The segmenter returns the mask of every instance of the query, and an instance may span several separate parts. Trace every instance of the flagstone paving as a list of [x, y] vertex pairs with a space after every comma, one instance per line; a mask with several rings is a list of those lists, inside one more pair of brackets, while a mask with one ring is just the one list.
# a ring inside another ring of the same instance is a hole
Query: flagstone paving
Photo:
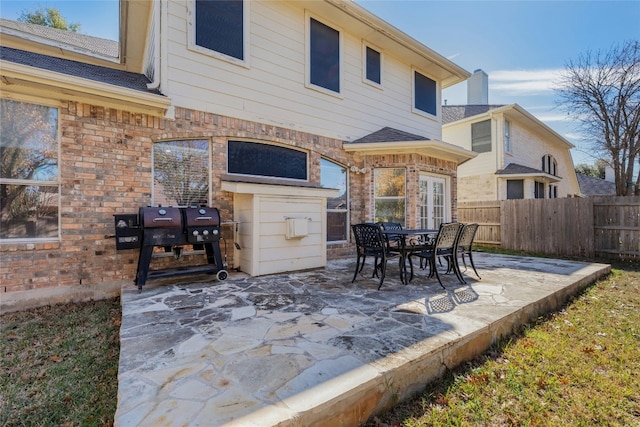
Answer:
[[352, 284], [355, 261], [350, 259], [330, 261], [325, 269], [258, 277], [232, 271], [227, 281], [217, 282], [209, 277], [147, 283], [140, 293], [133, 284], [122, 289], [122, 319], [118, 401], [115, 426], [357, 426], [380, 409], [423, 389], [426, 383], [482, 351], [496, 339], [542, 313], [557, 309], [569, 298], [610, 270], [609, 265], [478, 253], [474, 255], [481, 281], [469, 270], [465, 274], [467, 285], [460, 284], [453, 275], [444, 277], [445, 290], [423, 270], [418, 270], [415, 279], [406, 286], [400, 283], [397, 264], [390, 264], [383, 287], [378, 291], [370, 262]]

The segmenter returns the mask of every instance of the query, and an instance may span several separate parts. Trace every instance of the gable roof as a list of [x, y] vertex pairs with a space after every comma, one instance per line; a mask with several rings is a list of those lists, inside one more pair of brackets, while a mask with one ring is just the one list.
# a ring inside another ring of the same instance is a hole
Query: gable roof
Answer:
[[579, 173], [576, 173], [581, 193], [586, 196], [615, 195], [616, 193], [615, 183], [599, 178], [593, 177]]
[[520, 177], [534, 177], [545, 178], [552, 182], [556, 182], [561, 180], [561, 178], [543, 171], [543, 170], [534, 168], [519, 164], [514, 163], [510, 163], [504, 168], [495, 172], [496, 175], [503, 175], [507, 176], [511, 178]]
[[151, 82], [145, 75], [69, 60], [7, 47], [0, 46], [0, 60], [31, 67], [104, 83], [129, 89], [150, 93], [161, 94], [156, 90], [150, 91], [146, 85]]
[[63, 47], [74, 50], [81, 53], [91, 53], [114, 59], [119, 57], [119, 42], [117, 41], [96, 37], [74, 32], [52, 28], [42, 25], [21, 22], [2, 18], [0, 18], [0, 33], [8, 35], [12, 35], [36, 41], [44, 44]]
[[425, 137], [389, 127], [385, 127], [377, 131], [357, 139], [351, 142], [343, 142], [343, 149], [347, 152], [354, 152], [366, 155], [413, 153], [439, 158], [455, 162], [459, 165], [477, 156], [476, 153], [446, 142], [430, 139]]
[[353, 144], [368, 143], [389, 142], [412, 141], [422, 141], [429, 140], [429, 138], [388, 127], [386, 127], [351, 142]]

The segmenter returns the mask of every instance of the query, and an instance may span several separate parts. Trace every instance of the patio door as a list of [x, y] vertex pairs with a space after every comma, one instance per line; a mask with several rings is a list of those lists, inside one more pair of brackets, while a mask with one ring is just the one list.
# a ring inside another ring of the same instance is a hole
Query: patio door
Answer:
[[448, 222], [447, 208], [448, 204], [446, 188], [446, 179], [442, 177], [426, 175], [420, 175], [419, 196], [420, 203], [419, 210], [419, 219], [421, 228], [437, 229], [444, 222]]

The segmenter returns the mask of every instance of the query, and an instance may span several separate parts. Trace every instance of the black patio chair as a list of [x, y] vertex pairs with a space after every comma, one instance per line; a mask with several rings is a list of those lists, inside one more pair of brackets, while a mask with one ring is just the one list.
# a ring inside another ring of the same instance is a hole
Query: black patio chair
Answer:
[[[401, 241], [404, 237], [400, 235], [388, 234], [384, 234], [385, 239], [388, 245], [389, 250], [396, 252], [400, 250], [402, 245], [402, 241]], [[402, 230], [402, 224], [395, 222], [379, 222], [375, 224], [379, 224], [385, 231], [392, 230]]]
[[388, 246], [380, 225], [367, 223], [352, 225], [352, 230], [356, 241], [357, 257], [356, 267], [352, 283], [356, 280], [357, 276], [362, 270], [366, 261], [367, 256], [374, 256], [374, 271], [372, 277], [377, 277], [380, 269], [380, 279], [378, 291], [381, 287], [385, 278], [388, 259], [399, 256], [399, 252], [391, 251]]
[[478, 278], [481, 279], [477, 271], [473, 261], [472, 252], [472, 247], [478, 227], [478, 224], [474, 223], [465, 225], [461, 233], [460, 237], [458, 241], [456, 255], [456, 261], [459, 272], [460, 270], [458, 259], [458, 255], [461, 258], [466, 271], [468, 270], [467, 265], [465, 259], [465, 255], [469, 256], [469, 260], [472, 268]]
[[461, 230], [464, 225], [460, 223], [445, 223], [441, 224], [433, 245], [420, 247], [420, 250], [409, 253], [409, 259], [412, 275], [413, 271], [412, 257], [417, 257], [426, 260], [430, 269], [429, 274], [429, 278], [435, 275], [442, 288], [446, 289], [442, 283], [437, 268], [437, 261], [443, 258], [447, 261], [447, 272], [453, 271], [460, 282], [465, 283], [457, 266], [455, 261], [456, 251], [456, 246]]

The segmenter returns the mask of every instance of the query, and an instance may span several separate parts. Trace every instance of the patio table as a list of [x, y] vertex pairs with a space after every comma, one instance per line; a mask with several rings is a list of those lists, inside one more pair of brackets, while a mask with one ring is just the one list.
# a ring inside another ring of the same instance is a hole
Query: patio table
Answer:
[[414, 229], [404, 229], [382, 230], [383, 234], [397, 238], [400, 237], [398, 250], [400, 255], [400, 279], [402, 283], [406, 285], [413, 277], [413, 266], [409, 260], [411, 271], [411, 275], [407, 278], [407, 269], [406, 262], [409, 256], [413, 251], [425, 249], [431, 245], [428, 243], [415, 243], [417, 238], [422, 237], [427, 239], [438, 234], [438, 229], [426, 229], [422, 228]]

